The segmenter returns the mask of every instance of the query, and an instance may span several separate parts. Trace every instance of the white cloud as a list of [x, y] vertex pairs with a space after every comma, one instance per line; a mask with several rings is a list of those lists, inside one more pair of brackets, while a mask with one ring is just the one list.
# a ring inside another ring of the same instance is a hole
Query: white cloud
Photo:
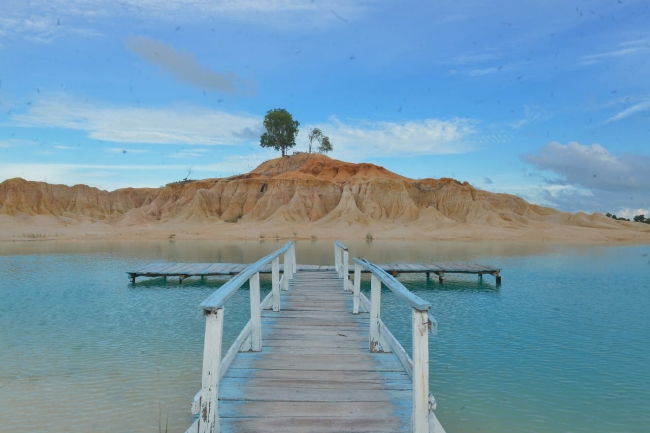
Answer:
[[541, 114], [539, 106], [532, 104], [524, 104], [523, 109], [524, 107], [524, 117], [518, 121], [512, 123], [511, 126], [513, 129], [517, 129], [533, 121], [538, 120], [541, 116]]
[[61, 25], [61, 19], [49, 14], [45, 16], [40, 16], [33, 13], [14, 13], [10, 10], [0, 17], [0, 37], [16, 35], [20, 35], [28, 40], [41, 43], [50, 43], [56, 39], [64, 36], [87, 37], [93, 37], [101, 35], [98, 31], [78, 24], [72, 25], [69, 24]]
[[175, 158], [195, 158], [203, 156], [207, 151], [207, 149], [195, 148], [197, 149], [192, 149], [182, 150], [174, 153], [170, 155], [170, 157]]
[[449, 120], [429, 119], [414, 121], [399, 122], [363, 121], [347, 125], [333, 116], [328, 123], [313, 125], [307, 125], [301, 129], [299, 138], [301, 142], [307, 142], [307, 135], [310, 128], [318, 127], [329, 137], [334, 149], [333, 155], [347, 160], [357, 160], [369, 157], [376, 157], [409, 156], [431, 154], [451, 154], [464, 153], [472, 150], [470, 142], [474, 132], [475, 121], [457, 118]]
[[634, 40], [632, 41], [626, 41], [619, 44], [617, 49], [596, 54], [583, 56], [578, 59], [578, 65], [591, 65], [601, 63], [607, 61], [611, 61], [643, 52], [647, 54], [650, 50], [647, 40]]
[[0, 140], [0, 148], [22, 148], [32, 146], [38, 144], [36, 141], [23, 139], [9, 138], [11, 139]]
[[474, 52], [455, 56], [451, 60], [439, 62], [442, 64], [463, 65], [482, 63], [495, 61], [503, 58], [503, 55], [495, 53], [485, 52], [477, 53]]
[[122, 24], [128, 17], [137, 20], [155, 21], [171, 23], [186, 22], [193, 22], [210, 19], [233, 19], [252, 22], [260, 25], [284, 28], [291, 26], [316, 26], [339, 21], [331, 12], [332, 10], [349, 20], [360, 15], [370, 7], [368, 2], [363, 4], [351, 3], [345, 0], [320, 0], [316, 2], [309, 2], [301, 0], [122, 0], [118, 2], [111, 0], [3, 0], [0, 18], [0, 35], [19, 36], [36, 42], [47, 43], [61, 36], [71, 35], [95, 36], [100, 34], [96, 29], [99, 21], [104, 25], [111, 25], [116, 17]]
[[641, 215], [648, 217], [650, 217], [650, 208], [644, 208], [646, 209], [638, 208], [620, 208], [617, 212], [613, 213], [618, 217], [628, 218], [632, 220], [634, 216]]
[[170, 73], [179, 81], [193, 85], [205, 90], [218, 90], [233, 94], [240, 89], [249, 94], [253, 93], [252, 84], [245, 82], [233, 73], [225, 74], [217, 72], [198, 63], [196, 57], [192, 54], [180, 51], [169, 45], [145, 36], [131, 36], [125, 41], [125, 45], [128, 50], [139, 56], [142, 60]]
[[30, 127], [49, 127], [85, 131], [90, 138], [112, 142], [207, 145], [232, 145], [242, 143], [249, 139], [252, 133], [261, 130], [263, 120], [257, 116], [233, 114], [204, 107], [184, 106], [157, 108], [111, 106], [81, 101], [64, 94], [42, 94], [25, 112], [13, 114], [13, 118], [17, 126]]
[[519, 69], [522, 63], [516, 62], [512, 62], [510, 63], [506, 63], [481, 67], [463, 67], [451, 69], [449, 72], [450, 75], [460, 74], [472, 77], [479, 77], [498, 73], [514, 71]]
[[605, 121], [606, 124], [621, 120], [628, 117], [638, 113], [650, 110], [650, 99], [643, 101], [638, 103], [618, 113], [612, 117]]

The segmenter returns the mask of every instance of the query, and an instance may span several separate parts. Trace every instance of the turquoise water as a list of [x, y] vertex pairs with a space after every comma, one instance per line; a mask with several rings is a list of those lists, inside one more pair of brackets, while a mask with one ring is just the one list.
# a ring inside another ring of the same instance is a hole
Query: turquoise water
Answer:
[[[442, 283], [419, 276], [403, 276], [399, 278], [411, 291], [432, 302], [440, 331], [430, 339], [431, 389], [438, 401], [437, 415], [448, 432], [647, 432], [650, 424], [650, 246], [608, 247], [573, 247], [538, 244], [378, 242], [348, 242], [351, 255], [381, 262], [448, 260], [480, 262], [502, 267], [503, 284], [497, 288], [492, 277], [450, 276]], [[151, 279], [131, 286], [124, 272], [155, 261], [216, 261], [251, 262], [283, 245], [279, 243], [178, 243], [4, 244], [0, 246], [0, 431], [84, 432], [88, 431], [127, 432], [183, 431], [190, 422], [189, 402], [200, 386], [204, 320], [196, 306], [226, 280], [222, 279], [186, 280], [180, 287], [176, 280]], [[384, 290], [381, 315], [406, 348], [410, 348], [410, 312]], [[229, 345], [248, 318], [248, 293], [244, 287], [226, 306], [224, 345]], [[299, 263], [333, 263], [332, 242], [298, 242], [297, 255]]]

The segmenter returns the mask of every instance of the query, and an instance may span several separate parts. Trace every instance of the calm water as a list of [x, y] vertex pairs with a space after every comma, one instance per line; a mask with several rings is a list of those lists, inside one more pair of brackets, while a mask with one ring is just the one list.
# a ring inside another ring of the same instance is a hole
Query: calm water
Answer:
[[[645, 432], [650, 431], [650, 246], [614, 247], [568, 247], [537, 244], [384, 242], [348, 242], [351, 254], [379, 262], [450, 260], [480, 262], [503, 267], [503, 284], [497, 288], [491, 275], [480, 281], [475, 277], [449, 276], [444, 283], [415, 276], [399, 278], [410, 289], [433, 303], [440, 330], [430, 341], [432, 390], [438, 400], [437, 415], [448, 432]], [[181, 287], [173, 280], [152, 279], [131, 286], [124, 272], [155, 261], [251, 262], [279, 247], [283, 243], [175, 243], [129, 244], [96, 243], [80, 245], [45, 243], [0, 245], [0, 431], [86, 432], [90, 431], [125, 432], [183, 431], [190, 423], [189, 402], [200, 386], [204, 320], [196, 306], [226, 280], [187, 280]], [[410, 348], [410, 312], [384, 291], [381, 315], [405, 346]], [[229, 345], [248, 318], [247, 290], [241, 290], [226, 306], [226, 334], [223, 345]], [[300, 242], [297, 247], [298, 263], [332, 263], [332, 242]]]

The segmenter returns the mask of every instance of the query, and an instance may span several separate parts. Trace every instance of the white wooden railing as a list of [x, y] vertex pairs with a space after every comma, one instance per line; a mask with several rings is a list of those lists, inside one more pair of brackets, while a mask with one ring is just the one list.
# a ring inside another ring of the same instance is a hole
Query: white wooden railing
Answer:
[[[289, 289], [289, 281], [296, 272], [295, 246], [293, 242], [288, 242], [282, 248], [250, 265], [227, 282], [200, 304], [206, 319], [201, 390], [195, 396], [192, 403], [192, 413], [200, 415], [185, 433], [220, 433], [218, 407], [218, 394], [219, 382], [238, 351], [262, 351], [261, 310], [271, 308], [275, 311], [280, 311], [280, 291]], [[224, 303], [247, 281], [249, 281], [250, 291], [250, 319], [222, 360], [221, 352], [224, 312]], [[261, 269], [271, 263], [272, 290], [262, 302], [260, 302], [260, 290], [259, 273]], [[279, 256], [283, 256], [284, 271], [282, 277], [279, 276]]]
[[348, 262], [348, 248], [338, 240], [335, 240], [334, 250], [335, 252], [335, 269], [340, 279], [343, 279], [343, 290], [348, 291], [350, 290], [348, 282], [349, 263]]
[[[437, 320], [430, 314], [431, 304], [412, 293], [397, 280], [377, 266], [365, 260], [354, 258], [354, 279], [350, 283], [347, 259], [349, 250], [340, 242], [335, 240], [335, 257], [338, 261], [335, 265], [346, 291], [352, 288], [353, 302], [353, 314], [359, 314], [360, 306], [370, 313], [369, 351], [374, 353], [394, 351], [413, 383], [413, 408], [411, 420], [411, 433], [444, 433], [444, 430], [433, 412], [436, 407], [436, 400], [429, 391], [429, 361], [428, 336], [430, 331], [435, 334], [437, 330]], [[412, 359], [381, 319], [381, 287], [382, 283], [400, 299], [412, 307]], [[361, 270], [371, 273], [371, 284], [370, 299], [360, 292]]]

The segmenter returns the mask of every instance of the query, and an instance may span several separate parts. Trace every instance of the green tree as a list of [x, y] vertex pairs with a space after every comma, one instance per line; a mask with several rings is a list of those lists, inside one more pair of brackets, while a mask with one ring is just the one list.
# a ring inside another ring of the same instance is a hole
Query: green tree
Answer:
[[309, 153], [313, 152], [312, 151], [313, 142], [315, 141], [320, 144], [316, 150], [320, 153], [326, 153], [332, 151], [332, 146], [330, 142], [329, 137], [325, 136], [319, 128], [312, 128], [308, 134], [309, 142]]
[[328, 136], [323, 136], [321, 143], [318, 149], [319, 153], [326, 153], [332, 151], [333, 149]]
[[312, 151], [312, 144], [315, 139], [319, 144], [320, 142], [321, 144], [323, 135], [321, 130], [318, 128], [312, 128], [309, 133], [308, 135], [309, 141], [309, 148], [308, 150], [310, 154]]
[[645, 215], [641, 214], [641, 215], [634, 216], [633, 220], [636, 222], [645, 222], [646, 220]]
[[266, 114], [263, 122], [266, 132], [261, 135], [260, 142], [261, 147], [269, 147], [282, 151], [282, 157], [286, 156], [286, 150], [295, 146], [295, 139], [298, 133], [299, 122], [293, 119], [291, 114], [285, 109], [279, 108], [270, 110]]

